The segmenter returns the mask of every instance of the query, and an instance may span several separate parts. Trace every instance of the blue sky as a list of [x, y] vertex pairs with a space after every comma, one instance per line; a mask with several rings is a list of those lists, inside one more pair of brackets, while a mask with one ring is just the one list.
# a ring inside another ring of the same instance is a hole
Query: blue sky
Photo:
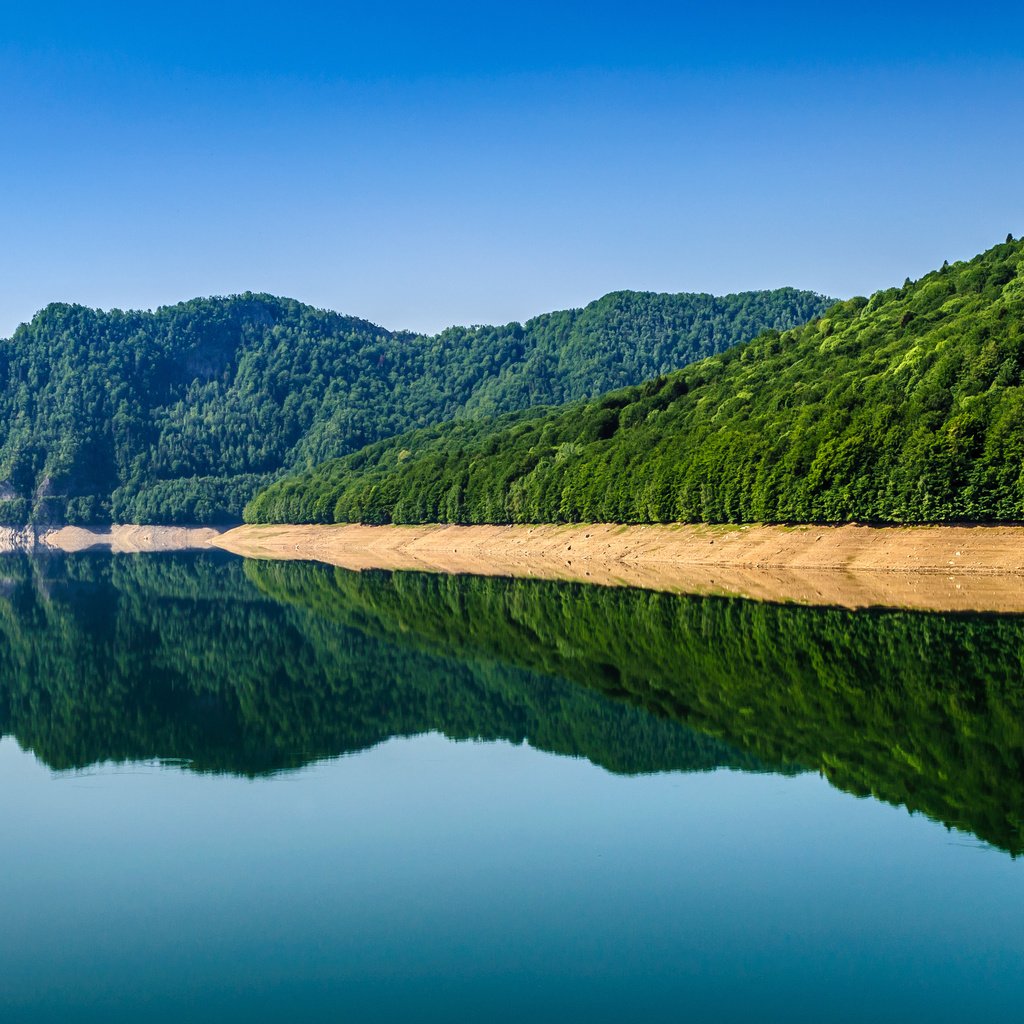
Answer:
[[433, 330], [451, 323], [501, 322], [583, 303], [615, 288], [722, 292], [790, 284], [842, 296], [886, 286], [1024, 232], [1024, 9], [1017, 5], [889, 5], [607, 4], [182, 4], [93, 4], [3, 5], [0, 30], [0, 337], [52, 300], [144, 308], [205, 294], [263, 289], [365, 317], [388, 326]]

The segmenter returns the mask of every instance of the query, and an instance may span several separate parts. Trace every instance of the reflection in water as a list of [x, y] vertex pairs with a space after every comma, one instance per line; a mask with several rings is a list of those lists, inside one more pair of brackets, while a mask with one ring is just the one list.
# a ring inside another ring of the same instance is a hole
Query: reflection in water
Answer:
[[870, 614], [537, 581], [377, 572], [359, 574], [314, 564], [241, 562], [208, 554], [180, 556], [76, 556], [38, 562], [15, 558], [1, 564], [0, 727], [55, 768], [76, 767], [102, 760], [183, 756], [194, 768], [256, 774], [367, 747], [389, 737], [438, 730], [452, 737], [524, 740], [541, 749], [582, 756], [615, 771], [695, 770], [727, 765], [748, 770], [821, 771], [837, 788], [907, 806], [1017, 854], [1024, 849], [1024, 619], [889, 612]]
[[617, 773], [710, 769], [724, 765], [763, 771], [756, 757], [742, 755], [721, 742], [569, 682], [459, 648], [427, 650], [416, 635], [381, 636], [363, 626], [358, 602], [348, 609], [347, 598], [318, 567], [296, 564], [275, 577], [276, 584], [292, 575], [297, 593], [324, 580], [333, 592], [328, 613], [265, 593], [255, 567], [230, 556], [207, 554], [134, 556], [75, 555], [38, 561], [21, 558], [0, 563], [5, 595], [0, 601], [0, 733], [10, 733], [54, 769], [80, 768], [102, 761], [182, 759], [193, 769], [255, 775], [300, 766], [313, 760], [361, 750], [392, 737], [439, 731], [452, 738], [525, 741], [542, 750], [585, 757]]
[[362, 631], [435, 650], [459, 651], [463, 657], [483, 656], [574, 681], [610, 697], [623, 699], [720, 740], [765, 764], [797, 766], [823, 773], [836, 787], [917, 810], [1017, 854], [1024, 848], [1024, 618], [896, 612], [867, 613], [551, 582], [407, 573], [355, 573], [307, 564], [300, 569], [273, 562], [251, 562], [246, 570], [265, 592], [355, 625]]

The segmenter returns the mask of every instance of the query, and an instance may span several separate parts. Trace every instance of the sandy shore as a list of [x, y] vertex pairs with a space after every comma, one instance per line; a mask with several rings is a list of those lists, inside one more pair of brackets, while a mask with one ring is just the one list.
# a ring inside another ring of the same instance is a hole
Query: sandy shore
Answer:
[[221, 533], [218, 529], [209, 527], [145, 526], [127, 524], [102, 527], [89, 527], [65, 526], [36, 533], [32, 528], [0, 528], [0, 551], [19, 551], [48, 550], [68, 552], [78, 552], [93, 548], [106, 548], [117, 553], [152, 552], [208, 548]]
[[578, 580], [605, 585], [625, 585], [698, 594], [731, 594], [766, 600], [858, 608], [877, 607], [1024, 613], [1024, 527], [984, 526], [917, 527], [637, 526], [386, 526], [339, 525], [335, 526], [243, 526], [219, 536], [215, 545], [248, 557], [317, 560], [356, 570], [378, 568]]

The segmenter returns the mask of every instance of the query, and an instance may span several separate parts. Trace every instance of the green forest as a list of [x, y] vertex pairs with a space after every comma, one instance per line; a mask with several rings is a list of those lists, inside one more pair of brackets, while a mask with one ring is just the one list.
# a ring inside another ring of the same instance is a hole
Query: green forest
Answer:
[[969, 261], [944, 266], [916, 281], [836, 304], [809, 323], [786, 330], [768, 329], [757, 338], [669, 374], [559, 408], [537, 408], [486, 420], [462, 421], [415, 430], [278, 482], [256, 497], [244, 513], [249, 522], [486, 523], [575, 522], [919, 522], [1024, 521], [1024, 243], [1010, 239]]
[[414, 427], [594, 396], [722, 351], [769, 328], [786, 329], [821, 313], [829, 302], [812, 293], [783, 289], [730, 296], [615, 292], [587, 306], [498, 327], [454, 327], [432, 336], [389, 331], [364, 321], [260, 293], [191, 301], [149, 312], [100, 311], [75, 305], [51, 304], [0, 344], [0, 524], [125, 522], [166, 523], [239, 522], [246, 501], [285, 471], [304, 469]]

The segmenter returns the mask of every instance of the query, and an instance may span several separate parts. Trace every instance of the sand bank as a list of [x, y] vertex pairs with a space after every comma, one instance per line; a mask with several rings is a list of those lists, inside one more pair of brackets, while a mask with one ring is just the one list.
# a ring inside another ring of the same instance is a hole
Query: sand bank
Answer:
[[0, 551], [52, 551], [77, 552], [93, 548], [105, 548], [118, 553], [170, 551], [208, 548], [222, 531], [209, 527], [145, 526], [127, 524], [98, 527], [63, 526], [37, 532], [30, 528], [0, 528]]
[[988, 526], [911, 527], [819, 526], [511, 526], [244, 526], [217, 537], [215, 545], [248, 557], [317, 560], [356, 570], [375, 568], [563, 579], [700, 594], [730, 594], [765, 600], [859, 608], [872, 606], [950, 611], [1024, 612], [1024, 527]]

